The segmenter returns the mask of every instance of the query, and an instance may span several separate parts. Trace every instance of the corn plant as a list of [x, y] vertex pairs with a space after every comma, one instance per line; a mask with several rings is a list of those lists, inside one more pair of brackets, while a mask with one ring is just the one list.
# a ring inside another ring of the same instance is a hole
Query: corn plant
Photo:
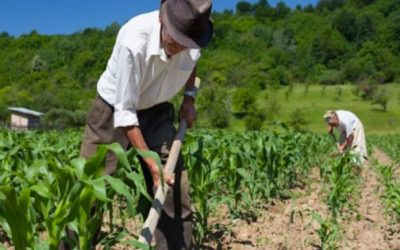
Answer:
[[[64, 236], [65, 229], [67, 226], [75, 230], [78, 236], [80, 249], [89, 249], [90, 241], [101, 224], [103, 211], [109, 207], [115, 194], [124, 196], [127, 201], [129, 211], [132, 216], [136, 215], [135, 204], [139, 196], [143, 195], [150, 199], [146, 191], [143, 178], [137, 170], [133, 171], [130, 162], [135, 159], [136, 152], [132, 150], [126, 154], [118, 144], [106, 146], [100, 146], [95, 156], [87, 160], [78, 158], [68, 159], [70, 157], [75, 157], [76, 153], [64, 155], [65, 152], [46, 146], [40, 138], [35, 138], [35, 134], [10, 133], [3, 135], [6, 140], [0, 145], [2, 149], [0, 156], [2, 174], [0, 178], [0, 222], [16, 249], [38, 249], [38, 228], [44, 228], [48, 235], [49, 249], [58, 249], [58, 245]], [[106, 154], [110, 150], [116, 154], [119, 161], [118, 170], [115, 176], [107, 176], [103, 175]]]
[[[112, 210], [112, 200], [115, 196], [122, 197], [131, 216], [135, 216], [138, 212], [135, 206], [139, 201], [139, 197], [147, 195], [140, 167], [132, 170], [132, 166], [139, 166], [134, 149], [126, 153], [115, 146], [100, 147], [97, 155], [87, 161], [77, 158], [80, 140], [80, 133], [76, 131], [39, 133], [35, 132], [19, 133], [0, 131], [0, 169], [2, 173], [0, 177], [0, 200], [5, 201], [9, 197], [14, 197], [14, 204], [29, 202], [25, 220], [29, 221], [27, 228], [17, 232], [11, 219], [5, 215], [7, 207], [1, 203], [0, 216], [1, 225], [16, 246], [16, 241], [21, 242], [21, 248], [37, 248], [38, 237], [41, 231], [47, 231], [49, 248], [55, 249], [58, 242], [65, 238], [65, 227], [73, 229], [77, 234], [81, 248], [87, 247], [95, 229], [100, 223], [103, 212]], [[264, 131], [243, 133], [216, 131], [197, 131], [188, 133], [183, 149], [183, 153], [188, 170], [191, 184], [191, 195], [195, 209], [194, 213], [196, 242], [200, 243], [206, 239], [211, 229], [207, 219], [218, 204], [228, 204], [231, 216], [247, 219], [254, 219], [257, 214], [257, 208], [275, 198], [286, 197], [290, 194], [289, 189], [301, 185], [311, 168], [321, 162], [321, 154], [327, 143], [324, 137], [309, 133], [300, 133], [287, 130], [282, 132]], [[120, 160], [118, 168], [114, 176], [103, 176], [104, 158], [108, 149], [114, 151]], [[102, 240], [109, 248], [112, 243], [122, 240], [124, 232], [116, 233], [114, 239], [107, 238]], [[134, 240], [127, 240], [127, 244], [144, 249], [149, 246], [140, 245]], [[24, 201], [29, 194], [29, 201]]]
[[335, 219], [330, 218], [326, 219], [323, 219], [321, 215], [317, 213], [313, 213], [312, 215], [314, 220], [319, 224], [319, 228], [317, 229], [317, 233], [321, 242], [320, 249], [325, 250], [330, 250], [337, 249], [336, 244], [337, 241], [339, 236], [339, 227]]
[[217, 197], [213, 196], [213, 191], [218, 188], [218, 176], [220, 176], [219, 169], [217, 168], [212, 169], [211, 166], [212, 162], [207, 160], [209, 157], [204, 149], [204, 141], [210, 138], [206, 136], [195, 139], [189, 132], [185, 140], [187, 145], [184, 149], [185, 161], [189, 168], [189, 179], [192, 185], [191, 196], [195, 198], [194, 200], [195, 208], [194, 214], [195, 222], [195, 230], [194, 232], [195, 242], [200, 243], [204, 241], [210, 230], [208, 223], [208, 219], [211, 212], [215, 205], [216, 204], [212, 201]]
[[358, 183], [359, 183], [356, 169], [359, 167], [354, 165], [355, 160], [354, 160], [357, 156], [350, 151], [348, 151], [343, 154], [339, 155], [337, 158], [333, 158], [330, 163], [330, 170], [327, 174], [328, 183], [329, 187], [329, 192], [327, 198], [327, 202], [328, 206], [331, 211], [334, 218], [341, 214], [344, 208], [352, 209], [354, 204], [354, 200], [352, 200], [357, 189]]
[[400, 184], [399, 180], [394, 177], [394, 173], [395, 167], [393, 166], [387, 166], [376, 164], [375, 168], [377, 169], [380, 175], [382, 181], [385, 187], [385, 192], [383, 197], [385, 201], [386, 207], [389, 211], [395, 217], [397, 221], [400, 221]]
[[367, 142], [368, 142], [370, 150], [371, 149], [375, 146], [381, 149], [382, 150], [392, 158], [395, 162], [400, 163], [400, 135], [398, 134], [391, 135], [372, 136], [368, 138]]
[[320, 153], [326, 146], [327, 142], [323, 137], [315, 135], [288, 131], [281, 133], [268, 131], [243, 133], [214, 131], [203, 131], [189, 134], [186, 139], [183, 153], [188, 166], [191, 185], [191, 194], [195, 206], [196, 228], [195, 232], [198, 236], [195, 240], [204, 240], [209, 229], [207, 222], [208, 217], [217, 203], [228, 204], [231, 216], [249, 220], [255, 219], [257, 215], [257, 207], [274, 198], [286, 195], [288, 189], [299, 185], [312, 167], [318, 164], [321, 160]]

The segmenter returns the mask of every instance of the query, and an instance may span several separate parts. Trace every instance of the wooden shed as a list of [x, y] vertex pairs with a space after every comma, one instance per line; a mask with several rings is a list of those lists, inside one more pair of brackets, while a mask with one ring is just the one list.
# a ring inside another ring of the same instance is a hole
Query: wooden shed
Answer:
[[43, 115], [43, 113], [27, 109], [28, 108], [14, 107], [10, 107], [7, 109], [11, 111], [11, 129], [14, 130], [26, 130], [30, 129], [37, 128], [40, 126], [40, 122], [41, 118]]

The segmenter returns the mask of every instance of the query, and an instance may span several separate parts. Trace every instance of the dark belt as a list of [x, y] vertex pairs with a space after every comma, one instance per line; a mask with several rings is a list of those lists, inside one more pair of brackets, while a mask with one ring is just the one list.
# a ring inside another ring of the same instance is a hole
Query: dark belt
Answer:
[[[168, 102], [163, 102], [146, 109], [137, 110], [137, 115], [139, 119], [140, 119], [147, 116], [148, 115], [160, 113], [169, 114], [167, 115], [173, 119], [174, 115], [174, 110], [172, 104]], [[104, 103], [114, 111], [114, 106], [110, 104], [103, 98], [101, 96], [99, 93], [97, 93], [96, 98], [97, 98], [101, 99]]]
[[149, 108], [145, 109], [137, 110], [137, 113], [138, 117], [143, 116], [147, 114], [159, 113], [171, 109], [171, 106], [172, 104], [168, 102], [164, 102], [157, 104]]

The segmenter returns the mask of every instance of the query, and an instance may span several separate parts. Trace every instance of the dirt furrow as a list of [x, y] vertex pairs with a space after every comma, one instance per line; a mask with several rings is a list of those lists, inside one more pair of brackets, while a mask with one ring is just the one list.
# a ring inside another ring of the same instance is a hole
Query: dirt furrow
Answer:
[[370, 162], [365, 162], [361, 172], [361, 196], [358, 202], [358, 215], [349, 220], [344, 220], [342, 226], [344, 233], [344, 238], [341, 244], [342, 248], [351, 249], [364, 250], [371, 249], [377, 250], [381, 249], [384, 250], [390, 248], [386, 239], [386, 230], [388, 223], [384, 214], [384, 207], [380, 197], [382, 194], [382, 185], [380, 184], [375, 172], [371, 167]]
[[[320, 181], [319, 172], [316, 167], [311, 173], [309, 186], [304, 190], [292, 190], [298, 197], [283, 201], [277, 201], [265, 208], [255, 222], [249, 223], [240, 220], [232, 221], [226, 216], [227, 209], [221, 209], [219, 215], [210, 219], [210, 224], [218, 224], [220, 228], [226, 228], [225, 232], [219, 232], [219, 236], [209, 245], [211, 249], [251, 250], [260, 249], [319, 249], [320, 242], [316, 230], [318, 226], [312, 218], [312, 213], [316, 212], [327, 218], [329, 213], [326, 203], [326, 190], [322, 190], [323, 186]], [[385, 213], [385, 209], [381, 198], [385, 190], [373, 168], [370, 162], [366, 162], [361, 172], [360, 195], [356, 209], [356, 213], [347, 214], [340, 220], [341, 235], [336, 242], [339, 249], [369, 250], [400, 249], [399, 225], [392, 222]], [[390, 158], [380, 151], [374, 151], [373, 158], [377, 159], [381, 164], [391, 164]]]
[[236, 221], [231, 221], [227, 218], [216, 217], [211, 219], [210, 224], [216, 223], [224, 225], [225, 228], [230, 228], [230, 232], [224, 234], [210, 244], [212, 249], [252, 250], [259, 249], [316, 249], [320, 243], [316, 231], [317, 225], [311, 215], [315, 212], [320, 214], [324, 217], [329, 212], [324, 201], [324, 194], [321, 189], [319, 174], [319, 170], [315, 168], [310, 176], [310, 182], [307, 188], [303, 190], [299, 188], [291, 191], [298, 198], [293, 198], [289, 200], [277, 201], [265, 208], [255, 222], [249, 223], [240, 220]]

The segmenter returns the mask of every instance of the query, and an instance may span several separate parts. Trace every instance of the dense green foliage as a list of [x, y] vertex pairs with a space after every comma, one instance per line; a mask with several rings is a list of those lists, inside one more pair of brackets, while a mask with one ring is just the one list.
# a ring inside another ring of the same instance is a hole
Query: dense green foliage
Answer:
[[184, 152], [185, 159], [187, 163], [192, 190], [191, 194], [195, 205], [196, 235], [197, 241], [205, 240], [209, 228], [207, 219], [210, 213], [220, 204], [227, 204], [232, 217], [250, 220], [257, 219], [257, 209], [272, 199], [290, 196], [290, 189], [295, 187], [302, 186], [311, 168], [321, 163], [321, 156], [331, 148], [328, 138], [316, 134], [308, 133], [304, 134], [286, 130], [280, 133], [269, 131], [262, 131], [242, 133], [217, 131], [196, 132], [187, 136]]
[[[88, 240], [93, 236], [93, 231], [100, 222], [102, 211], [110, 211], [117, 206], [122, 206], [121, 213], [133, 218], [137, 215], [141, 206], [140, 196], [145, 194], [144, 179], [133, 150], [124, 153], [115, 144], [99, 149], [94, 157], [86, 161], [77, 157], [81, 133], [73, 132], [29, 132], [25, 133], [5, 131], [0, 131], [0, 169], [2, 173], [0, 177], [0, 235], [5, 233], [17, 249], [57, 249], [57, 245], [64, 235], [64, 230], [67, 225], [77, 231], [82, 249], [87, 249]], [[252, 220], [257, 216], [256, 209], [272, 199], [290, 196], [290, 189], [297, 186], [303, 186], [311, 167], [321, 164], [321, 155], [331, 148], [329, 137], [308, 133], [304, 134], [285, 130], [280, 133], [269, 131], [243, 133], [214, 131], [198, 131], [188, 134], [184, 145], [183, 152], [191, 181], [191, 195], [195, 207], [196, 239], [199, 243], [204, 240], [209, 232], [208, 217], [218, 204], [228, 204], [231, 216]], [[106, 149], [116, 151], [120, 164], [114, 176], [104, 176], [103, 172]], [[127, 243], [120, 233], [127, 233], [120, 225], [116, 228], [111, 228], [111, 233], [101, 244], [110, 246], [120, 241]], [[96, 202], [98, 213], [90, 213], [91, 205]], [[124, 201], [120, 204], [112, 203], [117, 195]], [[38, 240], [47, 231], [48, 241]], [[108, 238], [114, 236], [118, 238]]]
[[[221, 118], [217, 115], [231, 111], [242, 111], [251, 100], [241, 100], [241, 94], [236, 92], [235, 99], [239, 98], [234, 107], [230, 107], [231, 90], [226, 97], [215, 93], [238, 88], [252, 89], [255, 93], [259, 90], [291, 84], [295, 82], [304, 83], [337, 84], [348, 82], [354, 84], [398, 82], [400, 78], [400, 46], [398, 42], [400, 38], [400, 2], [396, 0], [322, 0], [315, 6], [299, 6], [292, 10], [282, 2], [273, 7], [265, 0], [260, 0], [254, 4], [243, 1], [238, 3], [235, 11], [225, 11], [221, 13], [213, 13], [215, 32], [211, 45], [203, 51], [203, 56], [199, 64], [199, 75], [203, 80], [205, 88], [212, 89], [203, 93], [203, 116], [208, 117], [205, 126], [227, 127], [230, 123], [228, 117]], [[28, 34], [13, 38], [6, 33], [0, 34], [0, 118], [4, 119], [7, 106], [23, 106], [43, 112], [58, 109], [51, 114], [68, 114], [64, 120], [49, 124], [54, 127], [63, 127], [63, 122], [69, 126], [76, 126], [81, 124], [82, 111], [87, 111], [96, 90], [96, 82], [105, 67], [120, 25], [115, 23], [102, 30], [89, 28], [71, 35], [41, 35], [34, 31]], [[210, 100], [221, 98], [215, 110], [205, 107]], [[382, 95], [374, 99], [386, 110], [385, 99]]]
[[[59, 133], [55, 132], [45, 133], [38, 133], [34, 132], [20, 133], [5, 131], [0, 131], [0, 167], [1, 171], [0, 182], [0, 222], [1, 228], [11, 240], [16, 250], [31, 249], [57, 249], [64, 235], [67, 226], [77, 232], [79, 240], [79, 249], [89, 249], [90, 242], [103, 220], [103, 211], [113, 209], [113, 198], [117, 195], [125, 197], [129, 214], [134, 217], [137, 213], [136, 206], [141, 195], [145, 195], [149, 199], [140, 169], [131, 166], [139, 166], [135, 151], [124, 152], [120, 146], [116, 144], [101, 146], [93, 157], [87, 160], [78, 158], [78, 147], [80, 143], [80, 133], [75, 132]], [[108, 150], [112, 150], [117, 156], [119, 161], [118, 170], [113, 176], [104, 175], [104, 164], [106, 156]], [[47, 241], [40, 240], [40, 235], [46, 231]]]

